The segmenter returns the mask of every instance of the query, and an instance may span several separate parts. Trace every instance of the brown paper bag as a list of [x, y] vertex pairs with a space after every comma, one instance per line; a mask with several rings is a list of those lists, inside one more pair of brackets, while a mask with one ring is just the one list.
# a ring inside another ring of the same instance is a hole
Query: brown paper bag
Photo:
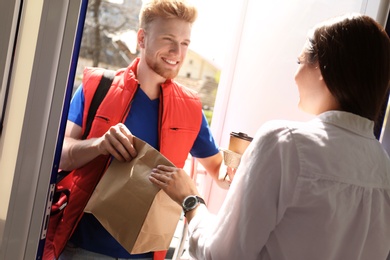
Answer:
[[134, 144], [138, 154], [130, 163], [122, 163], [114, 159], [98, 184], [87, 205], [84, 211], [93, 214], [113, 237], [130, 253], [135, 254], [164, 250], [168, 249], [181, 214], [181, 207], [168, 197], [165, 192], [156, 187], [150, 182], [148, 178], [153, 168], [160, 164], [169, 165], [173, 166], [173, 164], [150, 145], [137, 138], [134, 138]]

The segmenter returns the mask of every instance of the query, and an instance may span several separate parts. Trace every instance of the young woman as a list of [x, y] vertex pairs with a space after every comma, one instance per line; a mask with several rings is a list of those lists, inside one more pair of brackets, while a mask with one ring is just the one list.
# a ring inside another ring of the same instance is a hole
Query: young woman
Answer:
[[390, 41], [384, 29], [370, 17], [356, 14], [335, 18], [320, 24], [311, 31], [303, 50], [298, 59], [299, 66], [295, 76], [300, 95], [299, 107], [306, 112], [315, 114], [316, 118], [308, 122], [270, 121], [261, 127], [244, 155], [224, 203], [217, 216], [212, 216], [204, 205], [191, 195], [200, 196], [195, 186], [184, 171], [171, 167], [159, 166], [152, 172], [150, 180], [184, 208], [190, 231], [189, 244], [191, 255], [197, 259], [275, 259], [280, 260], [325, 259], [386, 259], [390, 249], [390, 159], [374, 135], [373, 130], [383, 103], [387, 98], [390, 76]]

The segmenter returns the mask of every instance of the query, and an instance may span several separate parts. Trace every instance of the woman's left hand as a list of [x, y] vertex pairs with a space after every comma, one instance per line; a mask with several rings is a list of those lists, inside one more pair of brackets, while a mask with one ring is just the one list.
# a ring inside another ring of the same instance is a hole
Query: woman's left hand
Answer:
[[218, 182], [219, 186], [224, 189], [229, 189], [229, 188], [234, 177], [237, 169], [236, 168], [226, 167], [226, 173], [223, 173], [223, 175], [219, 177]]

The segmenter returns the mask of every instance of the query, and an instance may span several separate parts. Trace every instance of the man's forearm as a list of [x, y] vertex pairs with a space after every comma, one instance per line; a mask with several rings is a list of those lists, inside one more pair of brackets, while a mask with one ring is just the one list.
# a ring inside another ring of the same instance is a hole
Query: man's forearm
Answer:
[[64, 140], [60, 164], [59, 168], [63, 170], [71, 170], [79, 168], [89, 162], [95, 158], [100, 155], [97, 144], [97, 138], [93, 138], [86, 140], [82, 140], [76, 139], [69, 137], [65, 137]]

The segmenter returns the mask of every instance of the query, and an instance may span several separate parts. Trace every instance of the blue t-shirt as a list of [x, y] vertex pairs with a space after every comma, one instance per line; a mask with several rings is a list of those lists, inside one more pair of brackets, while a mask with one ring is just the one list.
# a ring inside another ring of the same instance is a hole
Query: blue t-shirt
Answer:
[[[90, 251], [114, 257], [125, 258], [129, 258], [152, 257], [152, 253], [136, 255], [131, 255], [112, 237], [92, 214], [86, 213], [85, 212], [70, 240], [80, 247]], [[152, 100], [143, 92], [141, 88], [138, 88], [133, 100], [129, 114], [124, 123], [131, 132], [134, 135], [148, 143], [158, 150], [158, 133], [159, 99]], [[205, 158], [214, 155], [218, 153], [218, 148], [212, 135], [205, 116], [203, 113], [202, 125], [199, 133], [190, 152], [192, 156], [199, 158]], [[80, 126], [82, 126], [84, 105], [84, 96], [81, 85], [76, 91], [71, 101], [68, 116], [69, 120]]]

